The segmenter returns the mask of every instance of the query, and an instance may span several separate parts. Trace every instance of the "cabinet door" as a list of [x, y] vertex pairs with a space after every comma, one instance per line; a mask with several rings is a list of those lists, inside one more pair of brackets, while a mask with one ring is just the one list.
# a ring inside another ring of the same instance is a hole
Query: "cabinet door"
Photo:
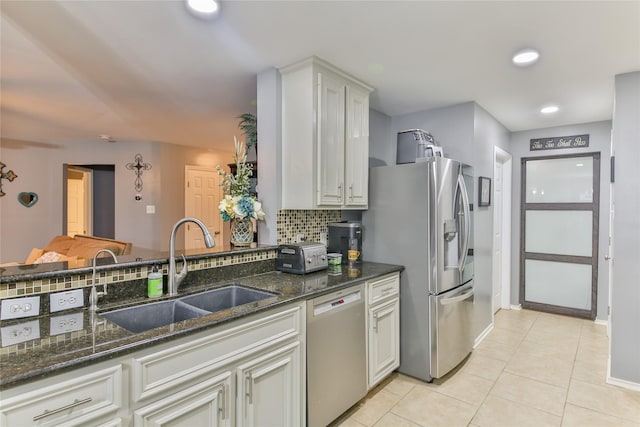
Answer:
[[369, 388], [371, 388], [395, 369], [399, 366], [399, 300], [397, 298], [370, 309], [369, 311]]
[[318, 155], [317, 164], [317, 205], [339, 206], [343, 204], [344, 198], [344, 154], [345, 132], [345, 87], [344, 82], [326, 73], [318, 73], [318, 111], [317, 144]]
[[246, 363], [239, 366], [237, 372], [237, 426], [276, 426], [280, 427], [304, 425], [304, 392], [301, 371], [301, 357], [300, 342], [294, 342], [274, 351], [256, 357]]
[[182, 426], [186, 427], [203, 426], [213, 427], [222, 426], [231, 426], [231, 416], [233, 407], [230, 395], [231, 381], [231, 372], [227, 371], [191, 387], [147, 405], [135, 411], [134, 416], [134, 426], [152, 426], [156, 427], [163, 426]]
[[369, 149], [369, 93], [354, 86], [346, 86], [346, 130], [345, 153], [345, 206], [364, 207], [368, 206], [368, 171]]

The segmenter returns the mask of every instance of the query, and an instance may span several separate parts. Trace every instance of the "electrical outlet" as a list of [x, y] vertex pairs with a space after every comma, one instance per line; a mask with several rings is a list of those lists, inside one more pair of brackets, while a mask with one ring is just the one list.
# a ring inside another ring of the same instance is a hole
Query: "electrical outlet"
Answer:
[[8, 326], [0, 328], [1, 346], [4, 347], [40, 338], [39, 320], [34, 320], [27, 322]]
[[40, 298], [40, 296], [28, 297], [8, 299], [2, 300], [0, 308], [0, 320], [13, 319], [40, 315], [39, 314]]
[[68, 309], [84, 306], [83, 292], [82, 288], [68, 291], [50, 294], [50, 311], [51, 313]]
[[81, 312], [71, 314], [52, 317], [50, 319], [50, 334], [51, 336], [83, 329], [83, 322], [84, 318], [82, 312]]

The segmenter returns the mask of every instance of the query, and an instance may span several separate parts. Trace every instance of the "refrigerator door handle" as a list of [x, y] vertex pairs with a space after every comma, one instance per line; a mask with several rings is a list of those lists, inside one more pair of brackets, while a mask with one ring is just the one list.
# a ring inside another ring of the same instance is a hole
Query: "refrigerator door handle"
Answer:
[[473, 296], [474, 292], [473, 293], [473, 289], [472, 289], [467, 292], [454, 297], [444, 299], [440, 300], [440, 304], [443, 305], [447, 305], [454, 304], [467, 299]]
[[470, 216], [468, 195], [463, 175], [459, 174], [457, 183], [460, 191], [463, 207], [463, 212], [461, 213], [464, 217], [464, 242], [461, 255], [459, 258], [459, 264], [458, 268], [461, 273], [464, 269], [466, 264], [467, 255], [469, 247], [470, 235]]

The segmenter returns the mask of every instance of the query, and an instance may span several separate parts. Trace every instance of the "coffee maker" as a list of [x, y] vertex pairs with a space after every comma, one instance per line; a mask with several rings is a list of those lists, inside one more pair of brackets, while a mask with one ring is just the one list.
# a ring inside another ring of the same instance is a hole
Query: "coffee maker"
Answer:
[[328, 223], [328, 253], [342, 253], [342, 264], [358, 264], [362, 262], [362, 226], [360, 222], [350, 221]]

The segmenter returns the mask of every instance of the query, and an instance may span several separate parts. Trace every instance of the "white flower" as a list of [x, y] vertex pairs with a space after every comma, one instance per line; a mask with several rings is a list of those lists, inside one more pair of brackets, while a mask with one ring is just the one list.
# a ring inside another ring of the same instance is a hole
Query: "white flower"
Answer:
[[261, 202], [254, 200], [253, 205], [254, 210], [253, 217], [258, 220], [264, 220], [265, 214], [265, 212], [263, 211]]

